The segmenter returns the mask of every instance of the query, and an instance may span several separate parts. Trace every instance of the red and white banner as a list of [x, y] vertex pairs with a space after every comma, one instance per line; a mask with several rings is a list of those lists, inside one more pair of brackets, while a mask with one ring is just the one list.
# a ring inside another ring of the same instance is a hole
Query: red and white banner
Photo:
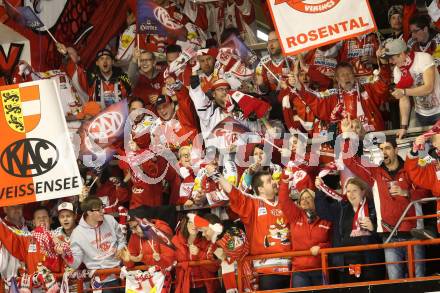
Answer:
[[373, 15], [368, 0], [267, 0], [268, 4], [284, 54], [288, 55], [292, 55], [321, 46], [367, 33], [377, 30]]

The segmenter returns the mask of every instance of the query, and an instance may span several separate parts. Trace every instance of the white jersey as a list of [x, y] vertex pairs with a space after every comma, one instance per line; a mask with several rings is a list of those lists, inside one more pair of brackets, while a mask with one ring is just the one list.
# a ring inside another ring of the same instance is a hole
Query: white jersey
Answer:
[[[232, 113], [228, 113], [224, 111], [221, 107], [217, 106], [215, 102], [209, 99], [202, 90], [200, 85], [194, 89], [190, 87], [189, 94], [195, 106], [196, 111], [198, 116], [200, 120], [200, 125], [203, 139], [206, 141], [208, 137], [216, 126], [227, 117], [232, 115]], [[251, 131], [255, 132], [259, 132], [262, 130], [262, 126], [259, 121], [251, 121], [242, 117], [238, 117], [234, 116], [234, 118], [245, 126]]]
[[[434, 89], [432, 93], [426, 96], [414, 96], [415, 108], [415, 112], [423, 116], [431, 116], [440, 113], [440, 76], [438, 71], [435, 65], [433, 57], [430, 54], [422, 52], [415, 52], [414, 61], [409, 70], [411, 75], [414, 80], [413, 87], [417, 87], [423, 85], [423, 74], [425, 70], [433, 66], [434, 66], [435, 70], [435, 74]], [[401, 70], [396, 66], [394, 69], [394, 83], [397, 84], [401, 78], [402, 74]]]

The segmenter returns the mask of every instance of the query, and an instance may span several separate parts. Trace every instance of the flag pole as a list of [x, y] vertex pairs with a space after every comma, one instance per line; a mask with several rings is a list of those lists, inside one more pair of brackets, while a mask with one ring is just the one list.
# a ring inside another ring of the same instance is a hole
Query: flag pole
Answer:
[[283, 151], [281, 150], [283, 149], [277, 146], [269, 140], [262, 136], [261, 137], [264, 141], [268, 143], [273, 147], [279, 151]]
[[280, 80], [267, 66], [264, 62], [261, 62], [264, 68], [266, 68], [266, 70], [278, 81], [276, 82], [280, 82]]
[[49, 30], [50, 29], [47, 29], [46, 25], [45, 28], [44, 26], [45, 30], [49, 35], [55, 43], [59, 43], [58, 42], [53, 35]]

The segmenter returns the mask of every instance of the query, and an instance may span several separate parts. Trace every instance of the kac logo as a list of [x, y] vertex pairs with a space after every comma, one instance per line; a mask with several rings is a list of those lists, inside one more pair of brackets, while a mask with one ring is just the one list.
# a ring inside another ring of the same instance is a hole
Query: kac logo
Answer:
[[13, 176], [18, 177], [34, 177], [49, 172], [57, 164], [59, 157], [58, 151], [54, 144], [46, 140], [37, 138], [30, 138], [16, 141], [5, 148], [1, 155], [1, 165], [4, 171]]
[[335, 7], [341, 0], [275, 0], [275, 5], [286, 3], [292, 8], [298, 11], [305, 13], [321, 13], [329, 10]]

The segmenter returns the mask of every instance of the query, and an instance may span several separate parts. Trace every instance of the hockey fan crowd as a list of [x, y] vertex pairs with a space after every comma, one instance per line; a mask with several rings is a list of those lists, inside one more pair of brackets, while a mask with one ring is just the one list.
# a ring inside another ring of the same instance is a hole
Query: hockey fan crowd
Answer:
[[[4, 207], [0, 227], [0, 269], [5, 285], [23, 292], [64, 292], [77, 290], [74, 279], [55, 278], [56, 273], [78, 277], [83, 272], [124, 267], [129, 269], [143, 264], [164, 276], [162, 292], [237, 292], [236, 271], [240, 265], [243, 285], [247, 291], [402, 278], [408, 276], [406, 247], [330, 254], [329, 265], [336, 267], [328, 275], [322, 273], [320, 249], [384, 243], [410, 201], [440, 195], [440, 33], [428, 14], [418, 11], [408, 14], [405, 6], [392, 6], [388, 12], [388, 34], [371, 33], [325, 46], [291, 57], [283, 57], [276, 31], [269, 31], [265, 52], [256, 53], [245, 46], [256, 42], [250, 25], [256, 20], [253, 4], [247, 0], [234, 0], [234, 19], [212, 20], [218, 8], [206, 9], [205, 4], [192, 4], [184, 9], [173, 2], [154, 0], [187, 29], [187, 36], [143, 36], [144, 46], [121, 41], [127, 39], [136, 40], [134, 12], [127, 15], [127, 28], [120, 37], [120, 48], [109, 46], [97, 52], [94, 69], [84, 68], [76, 50], [68, 44], [57, 43], [58, 52], [64, 56], [61, 69], [78, 99], [77, 107], [65, 116], [69, 123], [91, 119], [107, 108], [126, 99], [131, 121], [128, 138], [117, 146], [116, 156], [98, 167], [77, 160], [85, 187], [80, 195], [41, 203]], [[423, 220], [405, 220], [391, 236], [391, 242], [437, 238], [436, 227], [424, 226]], [[124, 292], [119, 273], [89, 278], [89, 286], [105, 292]], [[425, 125], [427, 132], [416, 137], [405, 156], [399, 156], [399, 140], [408, 137], [408, 128]], [[308, 255], [243, 261], [244, 256], [309, 250]], [[22, 69], [13, 81], [23, 82], [35, 79], [31, 70]], [[415, 262], [415, 277], [425, 276], [425, 262]], [[425, 258], [425, 246], [415, 246], [414, 260]], [[424, 215], [422, 206], [415, 204], [406, 216]], [[368, 160], [373, 148], [380, 152], [381, 160], [375, 164]], [[213, 260], [209, 265], [189, 266], [188, 261]]]

